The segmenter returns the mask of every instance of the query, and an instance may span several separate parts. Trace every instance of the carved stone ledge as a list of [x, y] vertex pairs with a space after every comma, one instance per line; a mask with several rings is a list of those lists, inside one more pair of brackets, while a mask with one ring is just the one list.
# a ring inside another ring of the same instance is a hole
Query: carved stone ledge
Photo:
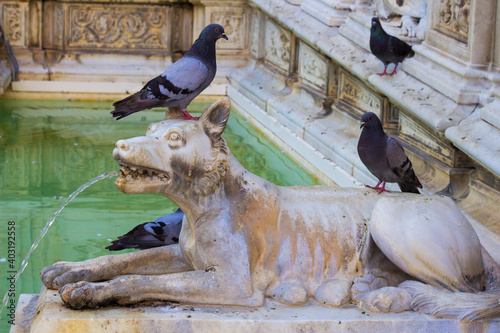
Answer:
[[339, 26], [343, 24], [347, 16], [350, 11], [350, 5], [351, 7], [355, 1], [344, 1], [336, 0], [338, 1], [320, 0], [305, 0], [301, 5], [302, 10], [318, 20], [328, 26]]
[[286, 77], [277, 72], [274, 72], [270, 69], [261, 63], [263, 62], [251, 61], [247, 67], [232, 72], [230, 79], [231, 85], [244, 94], [248, 98], [264, 110], [266, 110], [268, 100], [274, 96], [285, 96], [290, 94], [294, 80]]
[[445, 133], [446, 137], [456, 146], [463, 151], [488, 171], [500, 178], [500, 149], [500, 131], [480, 118], [480, 112], [476, 111], [469, 117], [458, 125], [448, 128]]

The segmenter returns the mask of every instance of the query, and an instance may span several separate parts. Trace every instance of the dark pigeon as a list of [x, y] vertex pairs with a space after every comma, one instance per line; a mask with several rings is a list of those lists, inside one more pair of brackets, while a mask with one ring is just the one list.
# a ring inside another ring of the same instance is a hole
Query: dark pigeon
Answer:
[[[397, 69], [398, 63], [402, 62], [405, 58], [414, 56], [414, 52], [410, 45], [393, 36], [388, 35], [382, 28], [379, 18], [373, 17], [371, 22], [370, 37], [370, 50], [376, 57], [384, 63], [384, 71], [376, 74], [381, 75], [394, 75]], [[395, 65], [393, 72], [389, 74], [387, 72], [387, 67], [391, 62]]]
[[216, 55], [215, 42], [221, 38], [228, 40], [228, 38], [224, 31], [223, 27], [217, 24], [210, 24], [204, 28], [199, 37], [185, 55], [173, 64], [160, 75], [150, 81], [138, 92], [124, 99], [113, 104], [115, 108], [111, 113], [117, 120], [136, 112], [157, 107], [179, 107], [184, 114], [183, 119], [199, 119], [192, 116], [185, 110], [191, 101], [210, 85], [214, 78], [216, 73]]
[[119, 236], [118, 240], [112, 241], [112, 245], [105, 248], [111, 251], [116, 251], [129, 248], [138, 249], [147, 249], [167, 245], [176, 244], [179, 240], [179, 236], [182, 226], [182, 222], [184, 215], [180, 208], [176, 212], [163, 216], [151, 222], [140, 224], [123, 236]]
[[369, 112], [364, 114], [361, 119], [361, 127], [363, 129], [359, 139], [357, 148], [360, 159], [370, 172], [377, 177], [379, 181], [375, 187], [367, 186], [379, 190], [379, 193], [385, 191], [385, 186], [386, 182], [398, 184], [402, 192], [419, 193], [418, 187], [423, 188], [415, 174], [411, 162], [408, 158], [399, 142], [394, 138], [386, 135], [379, 119], [374, 113]]

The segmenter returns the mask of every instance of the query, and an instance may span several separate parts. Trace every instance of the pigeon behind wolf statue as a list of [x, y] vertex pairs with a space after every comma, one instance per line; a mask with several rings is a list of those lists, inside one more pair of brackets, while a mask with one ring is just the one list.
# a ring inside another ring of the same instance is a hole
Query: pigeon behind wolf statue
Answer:
[[179, 107], [184, 114], [183, 119], [198, 119], [193, 117], [185, 110], [191, 101], [210, 85], [214, 78], [216, 73], [216, 55], [215, 42], [221, 38], [228, 39], [222, 26], [215, 24], [210, 24], [203, 29], [198, 38], [184, 56], [174, 63], [160, 75], [150, 81], [138, 92], [124, 99], [113, 104], [115, 108], [111, 113], [118, 120], [136, 112], [157, 107]]
[[161, 246], [174, 244], [178, 243], [184, 214], [180, 208], [175, 212], [158, 218], [152, 222], [147, 222], [137, 226], [126, 234], [118, 237], [118, 240], [112, 241], [112, 245], [105, 248], [111, 251], [116, 251], [130, 248], [137, 249], [147, 249]]
[[[393, 36], [388, 35], [382, 28], [379, 18], [373, 17], [371, 22], [370, 37], [370, 50], [376, 57], [384, 63], [384, 71], [376, 74], [381, 75], [394, 75], [397, 69], [398, 63], [402, 62], [407, 57], [414, 57], [414, 52], [410, 45]], [[387, 72], [387, 67], [391, 62], [395, 65], [393, 72], [389, 74]]]
[[[374, 113], [368, 112], [363, 115], [361, 119], [361, 127], [363, 129], [359, 139], [357, 148], [360, 159], [370, 172], [377, 177], [379, 181], [375, 187], [367, 186], [381, 191], [385, 191], [385, 183], [388, 182], [392, 183], [397, 182], [402, 192], [420, 193], [417, 187], [423, 188], [421, 184], [414, 172], [411, 161], [408, 158], [399, 142], [385, 133], [379, 119]], [[382, 183], [381, 187], [378, 186]]]

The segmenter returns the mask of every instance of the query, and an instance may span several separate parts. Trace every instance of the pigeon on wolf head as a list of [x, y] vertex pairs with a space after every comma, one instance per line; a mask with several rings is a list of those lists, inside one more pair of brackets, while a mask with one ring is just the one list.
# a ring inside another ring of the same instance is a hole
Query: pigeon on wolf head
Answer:
[[158, 218], [152, 222], [147, 222], [137, 226], [126, 234], [118, 237], [118, 240], [112, 241], [112, 245], [105, 248], [111, 251], [116, 251], [129, 248], [140, 249], [147, 249], [167, 245], [178, 243], [180, 233], [182, 226], [182, 222], [184, 214], [180, 208], [175, 212]]
[[118, 101], [112, 105], [116, 108], [111, 113], [117, 120], [136, 112], [157, 107], [179, 107], [184, 114], [183, 119], [198, 119], [191, 116], [186, 110], [188, 104], [206, 88], [210, 85], [216, 74], [216, 53], [215, 44], [217, 40], [221, 38], [228, 39], [222, 26], [215, 24], [210, 24], [203, 29], [198, 38], [184, 56], [174, 63], [160, 75], [150, 81], [138, 92], [122, 100]]
[[[363, 128], [362, 132], [359, 139], [357, 148], [360, 159], [370, 172], [377, 177], [379, 181], [375, 187], [367, 186], [379, 190], [379, 193], [385, 191], [385, 183], [388, 182], [392, 183], [397, 182], [402, 192], [420, 193], [417, 187], [423, 188], [420, 182], [413, 171], [412, 164], [408, 158], [399, 142], [385, 133], [379, 118], [373, 113], [369, 112], [362, 115], [360, 128]], [[378, 186], [382, 183], [381, 187]]]
[[[398, 63], [402, 62], [407, 57], [414, 57], [414, 52], [410, 45], [393, 36], [388, 35], [382, 28], [379, 18], [373, 17], [371, 22], [370, 37], [370, 50], [376, 57], [384, 63], [384, 71], [376, 74], [381, 75], [394, 75], [397, 69]], [[387, 67], [391, 62], [395, 65], [393, 72], [390, 74], [387, 73]]]

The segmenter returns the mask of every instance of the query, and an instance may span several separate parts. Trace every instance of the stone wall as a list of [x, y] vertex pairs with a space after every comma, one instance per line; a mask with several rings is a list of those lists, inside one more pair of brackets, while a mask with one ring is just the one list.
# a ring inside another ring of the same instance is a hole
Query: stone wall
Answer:
[[[369, 110], [379, 115], [387, 132], [396, 137], [403, 143], [427, 192], [440, 193], [454, 197], [470, 218], [479, 221], [500, 236], [500, 219], [496, 213], [500, 206], [500, 127], [498, 102], [499, 98], [499, 56], [500, 38], [493, 33], [497, 27], [497, 1], [451, 3], [447, 1], [402, 1], [400, 6], [396, 1], [314, 0], [251, 0], [252, 9], [250, 33], [251, 57], [248, 67], [233, 74], [229, 94], [239, 109], [252, 108], [254, 113], [262, 112], [277, 120], [325, 156], [362, 182], [375, 184], [376, 180], [361, 163], [356, 151], [360, 116]], [[375, 74], [384, 67], [369, 51], [369, 27], [372, 16], [380, 16], [387, 31], [414, 45], [415, 57], [406, 60], [396, 75], [381, 77]]]
[[[0, 2], [0, 19], [20, 65], [19, 82], [13, 84], [12, 91], [31, 92], [36, 91], [47, 92], [118, 93], [139, 89], [144, 82], [164, 71], [169, 65], [187, 51], [205, 25], [215, 22], [223, 24], [229, 37], [229, 43], [218, 43], [219, 74], [211, 94], [224, 95], [227, 71], [244, 63], [247, 57], [240, 57], [248, 52], [246, 1], [154, 0], [76, 1], [72, 0], [38, 1], [9, 0]], [[98, 95], [94, 98], [106, 98]], [[98, 82], [109, 83], [105, 85]]]

